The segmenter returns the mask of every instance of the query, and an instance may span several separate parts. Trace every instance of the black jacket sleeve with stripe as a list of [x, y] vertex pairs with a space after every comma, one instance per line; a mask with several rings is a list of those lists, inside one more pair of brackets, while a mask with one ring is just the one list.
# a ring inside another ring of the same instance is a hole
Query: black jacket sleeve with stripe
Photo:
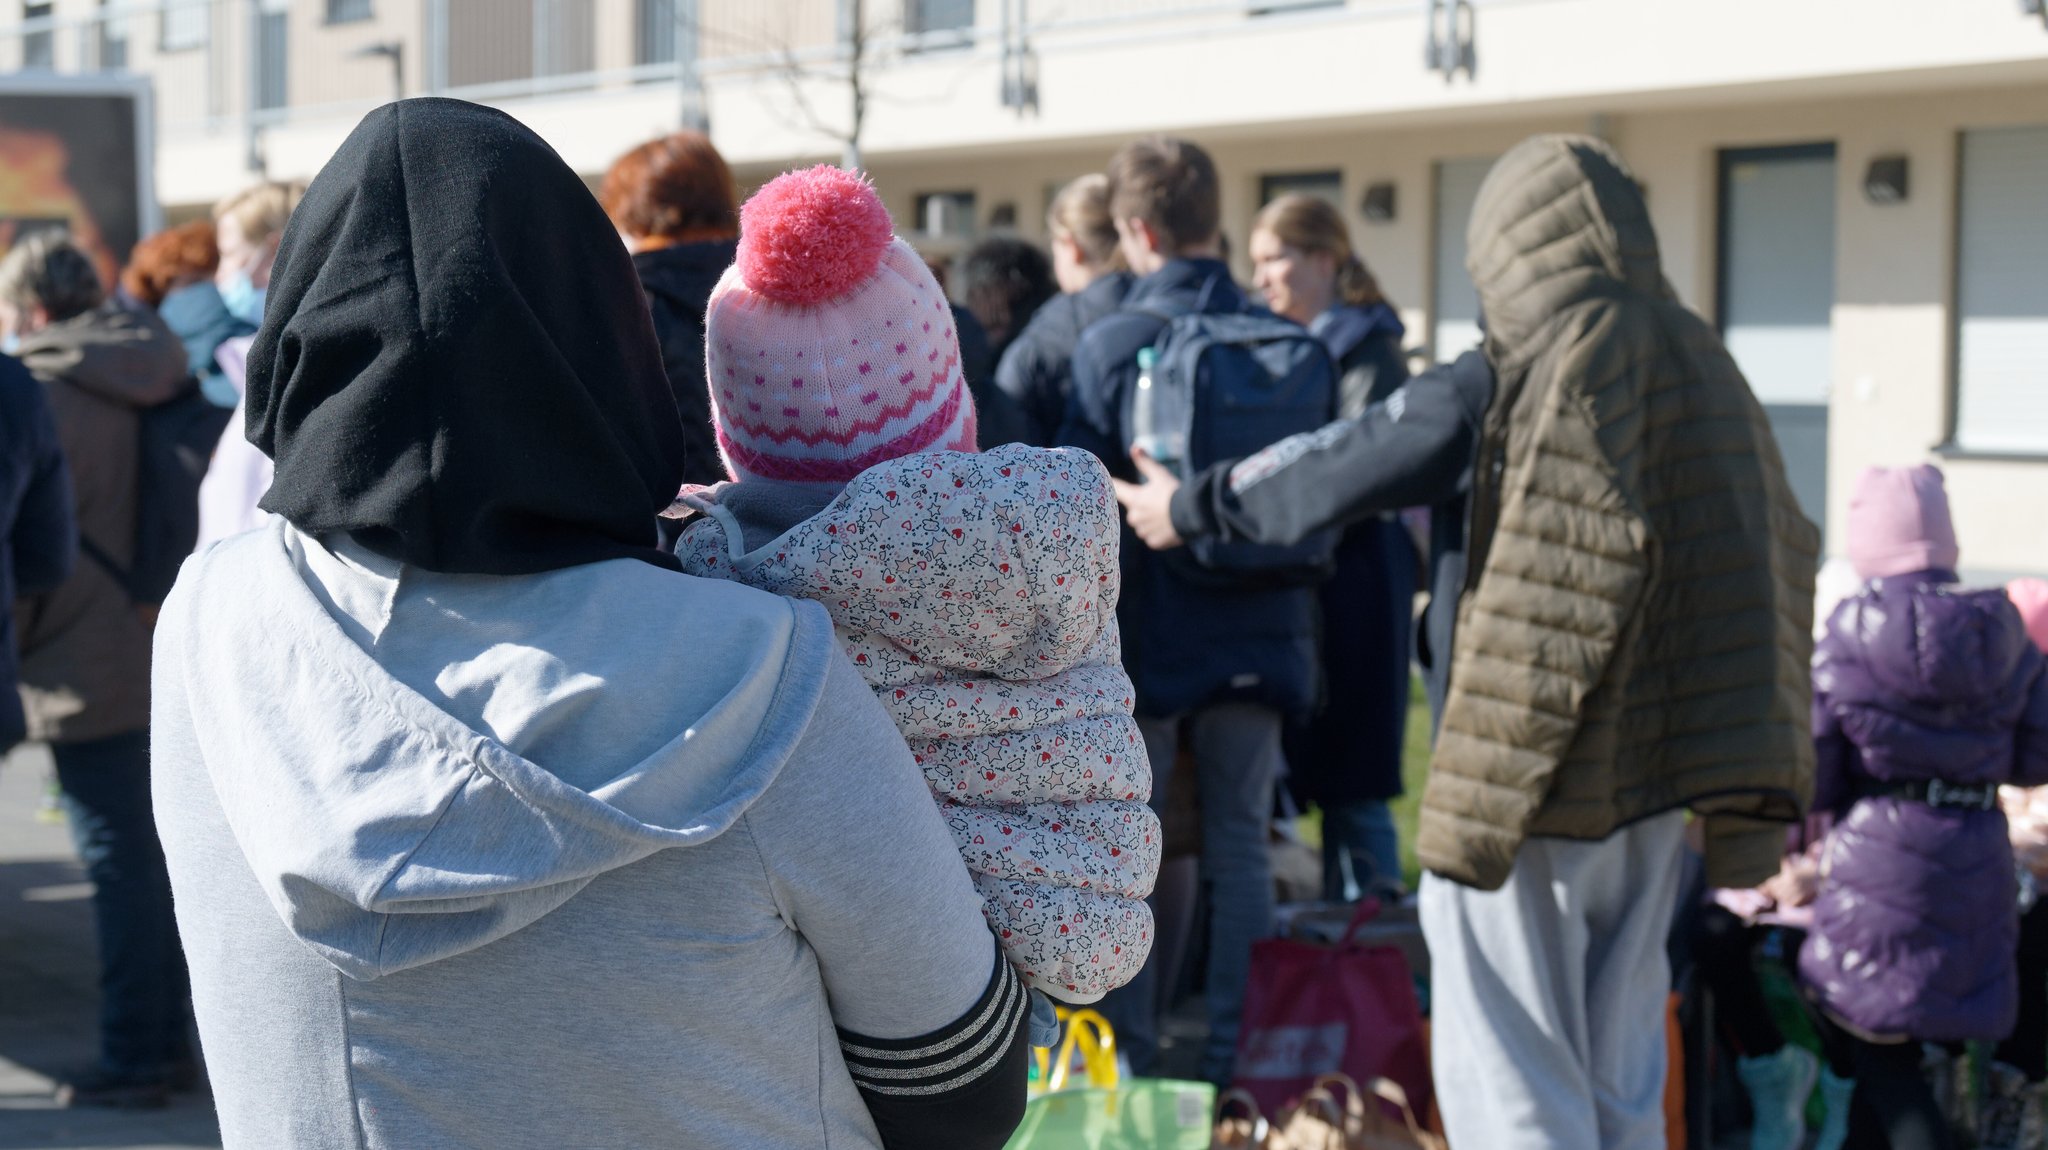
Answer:
[[1215, 464], [1177, 490], [1170, 507], [1174, 527], [1184, 539], [1215, 537], [1285, 545], [1319, 530], [1349, 524], [1380, 513], [1420, 506], [1430, 508], [1429, 607], [1416, 634], [1416, 659], [1422, 668], [1433, 713], [1439, 720], [1447, 697], [1452, 633], [1467, 569], [1466, 517], [1473, 465], [1485, 416], [1495, 392], [1495, 377], [1484, 355], [1476, 351], [1417, 376], [1357, 417], [1286, 439], [1242, 461]]
[[1464, 486], [1493, 388], [1493, 376], [1481, 353], [1471, 351], [1456, 362], [1422, 373], [1353, 420], [1340, 420], [1315, 431], [1292, 436], [1240, 461], [1220, 462], [1191, 479], [1176, 492], [1170, 508], [1174, 527], [1184, 539], [1215, 537], [1281, 545], [1291, 544], [1315, 532], [1402, 508], [1447, 504]]
[[841, 1029], [838, 1033], [844, 1060], [888, 1150], [1000, 1150], [1023, 1117], [1029, 1054], [1028, 994], [1014, 970], [998, 950], [989, 986], [962, 1017], [930, 1034], [903, 1039], [879, 1040]]

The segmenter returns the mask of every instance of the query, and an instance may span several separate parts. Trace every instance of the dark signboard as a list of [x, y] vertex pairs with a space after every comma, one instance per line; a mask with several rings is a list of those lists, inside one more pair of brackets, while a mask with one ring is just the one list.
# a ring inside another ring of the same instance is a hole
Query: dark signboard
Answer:
[[131, 80], [79, 81], [15, 77], [0, 81], [0, 252], [22, 236], [47, 228], [64, 228], [93, 255], [109, 285], [144, 230], [157, 222], [149, 163], [146, 85]]

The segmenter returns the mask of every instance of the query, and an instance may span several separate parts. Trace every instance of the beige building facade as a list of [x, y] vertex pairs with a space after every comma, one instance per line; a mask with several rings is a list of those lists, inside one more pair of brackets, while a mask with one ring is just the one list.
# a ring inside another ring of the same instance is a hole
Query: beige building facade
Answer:
[[1462, 267], [1464, 213], [1489, 160], [1535, 131], [1591, 132], [1614, 142], [1644, 185], [1674, 289], [1719, 325], [1772, 415], [1803, 496], [1839, 551], [1848, 487], [1863, 466], [1933, 460], [1947, 470], [1967, 567], [1979, 575], [2048, 574], [2048, 20], [2034, 0], [1238, 0], [234, 0], [1, 2], [25, 21], [0, 35], [0, 65], [87, 72], [114, 63], [153, 76], [159, 93], [158, 194], [176, 217], [256, 177], [310, 178], [363, 112], [395, 94], [439, 92], [496, 102], [534, 126], [579, 170], [595, 178], [625, 148], [701, 113], [744, 184], [847, 152], [856, 54], [865, 106], [858, 152], [903, 226], [941, 256], [995, 229], [1040, 235], [1051, 189], [1101, 165], [1119, 142], [1147, 131], [1188, 135], [1213, 151], [1225, 180], [1225, 224], [1238, 252], [1260, 203], [1283, 189], [1329, 194], [1345, 209], [1358, 248], [1404, 316], [1418, 357], [1452, 356], [1475, 338], [1475, 306]]

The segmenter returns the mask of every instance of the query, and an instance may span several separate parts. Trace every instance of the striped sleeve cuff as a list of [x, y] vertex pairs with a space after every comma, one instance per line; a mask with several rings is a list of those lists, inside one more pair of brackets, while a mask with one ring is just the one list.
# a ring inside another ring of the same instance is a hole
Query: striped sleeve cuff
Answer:
[[858, 1088], [872, 1095], [908, 1098], [932, 1097], [959, 1090], [984, 1077], [1009, 1055], [1029, 1010], [1026, 991], [1015, 971], [998, 951], [989, 985], [977, 1002], [959, 1019], [938, 1031], [907, 1039], [886, 1040], [871, 1038], [841, 1029], [838, 1033], [844, 1060]]

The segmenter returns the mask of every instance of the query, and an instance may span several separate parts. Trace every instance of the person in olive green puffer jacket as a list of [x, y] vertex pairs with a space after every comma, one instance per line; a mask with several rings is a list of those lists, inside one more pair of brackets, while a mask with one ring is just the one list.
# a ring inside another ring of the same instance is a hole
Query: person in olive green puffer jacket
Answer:
[[1492, 1149], [1663, 1146], [1665, 937], [1675, 905], [1688, 809], [1699, 818], [1711, 884], [1751, 887], [1775, 871], [1785, 828], [1809, 806], [1813, 782], [1809, 669], [1817, 532], [1798, 510], [1764, 414], [1712, 326], [1678, 302], [1661, 272], [1656, 239], [1639, 189], [1609, 145], [1589, 138], [1547, 136], [1518, 145], [1488, 175], [1468, 230], [1469, 265], [1487, 323], [1484, 349], [1419, 377], [1365, 413], [1176, 484], [1154, 467], [1145, 485], [1118, 485], [1134, 531], [1155, 547], [1206, 534], [1272, 543], [1414, 502], [1433, 504], [1432, 600], [1422, 654], [1441, 722], [1418, 833], [1424, 930], [1431, 950], [1437, 1085], [1451, 1144]]
[[1463, 1113], [1463, 1145], [1649, 1147], [1663, 1146], [1665, 939], [1677, 899], [1684, 807], [1702, 815], [1710, 882], [1753, 885], [1775, 870], [1786, 822], [1808, 808], [1814, 777], [1809, 670], [1817, 533], [1797, 509], [1763, 411], [1712, 326], [1673, 298], [1640, 191], [1608, 147], [1591, 140], [1547, 137], [1517, 147], [1488, 176], [1469, 229], [1469, 264], [1488, 321], [1487, 354], [1498, 380], [1476, 453], [1468, 592], [1460, 602], [1448, 699], [1418, 837], [1420, 854], [1441, 879], [1424, 888], [1423, 918], [1439, 979], [1438, 1085]]
[[1637, 186], [1604, 143], [1548, 136], [1521, 145], [1493, 170], [1474, 209], [1469, 262], [1487, 322], [1486, 353], [1498, 380], [1477, 448], [1467, 584], [1454, 641], [1451, 681], [1418, 846], [1429, 870], [1485, 890], [1501, 886], [1528, 836], [1593, 840], [1652, 815], [1684, 806], [1705, 815], [1715, 885], [1749, 886], [1775, 872], [1784, 827], [1799, 816], [1809, 801], [1814, 767], [1809, 726], [1812, 597], [1819, 535], [1797, 508], [1764, 413], [1711, 325], [1675, 299], [1661, 272], [1656, 238]]

